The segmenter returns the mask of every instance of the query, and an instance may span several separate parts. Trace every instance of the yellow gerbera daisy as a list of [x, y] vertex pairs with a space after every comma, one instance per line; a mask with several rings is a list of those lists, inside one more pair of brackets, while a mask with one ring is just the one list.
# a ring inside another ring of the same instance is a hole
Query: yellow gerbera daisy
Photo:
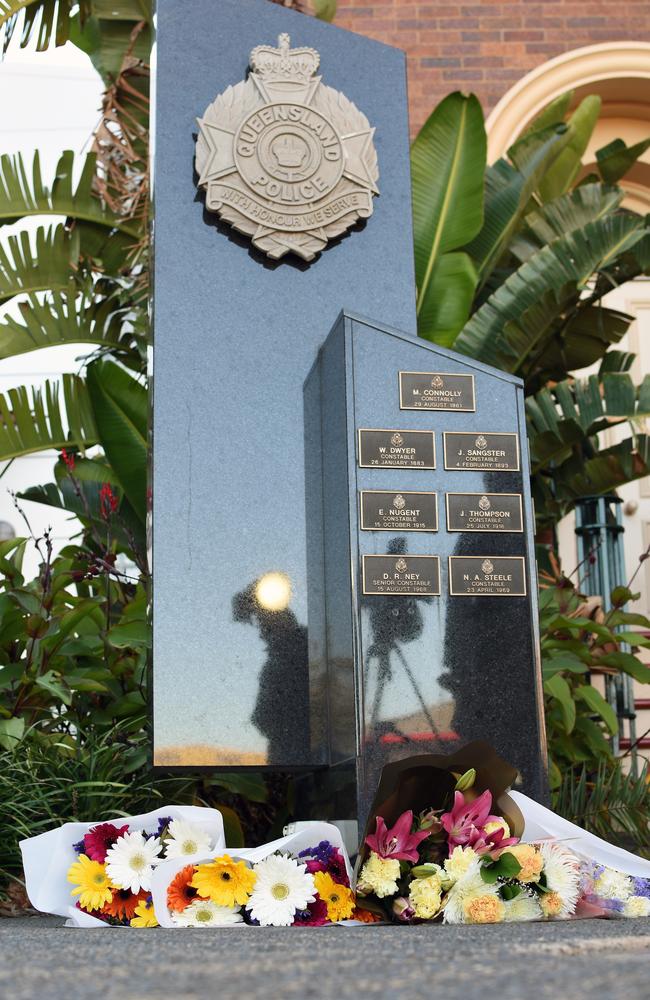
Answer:
[[150, 900], [141, 900], [138, 904], [135, 910], [135, 914], [130, 921], [130, 926], [139, 928], [158, 927], [158, 922], [155, 915], [153, 904]]
[[75, 885], [71, 895], [78, 895], [81, 907], [90, 911], [98, 909], [112, 901], [112, 887], [106, 873], [104, 864], [94, 861], [83, 855], [78, 855], [78, 861], [72, 864], [67, 874], [67, 880]]
[[214, 859], [211, 863], [201, 864], [196, 867], [196, 872], [190, 885], [195, 888], [202, 897], [210, 899], [221, 906], [230, 907], [246, 903], [252, 891], [256, 881], [256, 874], [243, 862], [235, 862], [228, 854]]
[[326, 872], [316, 872], [313, 877], [318, 894], [327, 906], [328, 919], [334, 922], [351, 917], [355, 907], [355, 897], [351, 890], [347, 887], [334, 881], [330, 874]]

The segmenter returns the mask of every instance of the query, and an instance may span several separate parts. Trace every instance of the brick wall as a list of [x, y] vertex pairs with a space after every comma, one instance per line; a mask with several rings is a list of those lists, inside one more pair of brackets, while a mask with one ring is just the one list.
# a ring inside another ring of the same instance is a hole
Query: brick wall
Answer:
[[404, 49], [407, 53], [412, 132], [416, 131], [439, 100], [448, 93], [458, 89], [476, 92], [487, 113], [516, 81], [538, 65], [566, 51], [599, 42], [619, 40], [650, 41], [650, 4], [645, 0], [625, 0], [617, 4], [609, 0], [593, 0], [582, 3], [572, 0], [540, 3], [512, 0], [500, 4], [485, 0], [467, 5], [410, 0], [338, 0], [337, 25]]

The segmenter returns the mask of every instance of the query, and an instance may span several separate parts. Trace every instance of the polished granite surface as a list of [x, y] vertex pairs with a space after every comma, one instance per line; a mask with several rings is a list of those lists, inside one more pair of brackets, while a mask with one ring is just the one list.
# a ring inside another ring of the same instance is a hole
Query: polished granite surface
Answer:
[[[352, 771], [351, 762], [357, 758], [361, 813], [373, 793], [382, 764], [397, 757], [428, 752], [449, 752], [474, 739], [486, 739], [520, 771], [524, 789], [533, 797], [545, 796], [544, 738], [537, 628], [537, 587], [522, 386], [516, 378], [355, 317], [342, 317], [326, 343], [306, 387], [308, 420], [317, 412], [313, 397], [321, 398], [321, 458], [306, 466], [313, 495], [320, 474], [323, 501], [308, 520], [312, 545], [322, 548], [323, 597], [318, 591], [318, 575], [314, 573], [308, 613], [314, 753]], [[408, 441], [408, 431], [428, 431], [435, 439], [435, 467], [361, 467], [358, 461], [358, 428], [386, 429]], [[475, 389], [475, 410], [455, 410], [452, 397], [448, 409], [400, 408], [399, 371], [427, 372], [427, 385], [445, 383], [447, 373], [469, 373]], [[390, 496], [384, 515], [410, 525], [403, 530], [363, 530], [360, 519], [360, 493], [373, 490]], [[446, 496], [466, 494], [457, 513], [474, 526], [471, 531], [448, 531]], [[437, 494], [438, 523], [419, 521], [418, 493]], [[426, 529], [413, 530], [414, 516]]]
[[[415, 318], [405, 66], [402, 52], [260, 0], [157, 0], [157, 24], [154, 182], [154, 313], [153, 516], [154, 628], [153, 673], [154, 763], [164, 766], [254, 766], [299, 767], [323, 762], [323, 743], [309, 733], [307, 562], [307, 518], [313, 518], [312, 501], [306, 502], [305, 455], [312, 446], [306, 436], [302, 385], [341, 308], [354, 307], [414, 334]], [[206, 212], [193, 172], [196, 120], [216, 95], [244, 78], [251, 50], [262, 43], [276, 44], [279, 33], [290, 32], [292, 46], [311, 45], [320, 51], [322, 80], [351, 99], [374, 125], [380, 175], [373, 217], [331, 246], [309, 266], [290, 258], [274, 264], [250, 247], [250, 242]]]

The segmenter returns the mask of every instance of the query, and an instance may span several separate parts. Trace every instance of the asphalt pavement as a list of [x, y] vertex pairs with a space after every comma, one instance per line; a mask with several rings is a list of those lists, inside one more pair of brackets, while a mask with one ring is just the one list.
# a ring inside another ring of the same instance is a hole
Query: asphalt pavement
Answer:
[[464, 1000], [537, 1000], [569, 998], [650, 1000], [650, 918], [631, 920], [593, 920], [472, 927], [416, 926], [408, 927], [242, 928], [163, 930], [132, 930], [128, 928], [67, 929], [54, 917], [0, 919], [0, 1000], [194, 1000], [297, 997], [342, 1000], [353, 997]]

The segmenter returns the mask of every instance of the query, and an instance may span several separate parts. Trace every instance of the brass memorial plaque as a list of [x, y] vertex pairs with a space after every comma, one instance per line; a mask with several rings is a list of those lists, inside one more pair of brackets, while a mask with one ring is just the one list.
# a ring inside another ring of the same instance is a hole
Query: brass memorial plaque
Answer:
[[362, 530], [403, 531], [429, 531], [434, 532], [438, 530], [437, 504], [437, 494], [433, 492], [389, 492], [372, 490], [360, 492], [361, 524]]
[[440, 562], [438, 556], [402, 555], [387, 555], [364, 555], [362, 565], [363, 593], [369, 595], [438, 596], [440, 592]]
[[454, 410], [471, 412], [475, 411], [474, 375], [439, 372], [399, 372], [400, 409]]
[[444, 448], [444, 466], [446, 470], [509, 471], [519, 471], [520, 464], [518, 434], [514, 433], [468, 432], [443, 432]]
[[507, 597], [526, 596], [525, 560], [522, 556], [449, 556], [449, 593], [454, 596], [502, 596]]
[[455, 532], [491, 532], [495, 531], [521, 533], [523, 529], [522, 502], [521, 494], [469, 493], [446, 493], [447, 530]]
[[358, 458], [360, 466], [366, 468], [410, 468], [435, 469], [435, 441], [433, 432], [426, 430], [368, 429], [358, 429]]

